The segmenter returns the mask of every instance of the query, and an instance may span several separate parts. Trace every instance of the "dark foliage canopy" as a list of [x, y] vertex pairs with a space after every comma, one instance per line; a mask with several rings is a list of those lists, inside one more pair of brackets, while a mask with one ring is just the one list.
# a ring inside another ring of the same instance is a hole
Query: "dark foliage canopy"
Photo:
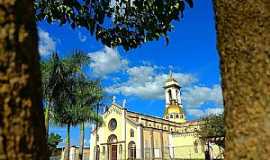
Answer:
[[57, 146], [59, 143], [63, 141], [60, 135], [59, 134], [51, 133], [48, 138], [48, 147], [50, 155], [54, 152], [58, 151], [57, 150]]
[[199, 131], [198, 132], [200, 136], [201, 139], [205, 141], [211, 140], [218, 145], [222, 147], [224, 147], [225, 128], [224, 125], [224, 114], [220, 114], [218, 115], [211, 115], [202, 119], [203, 124], [201, 126]]
[[63, 59], [59, 58], [55, 52], [52, 56], [53, 65], [50, 78], [49, 79], [48, 88], [50, 89], [50, 93], [52, 104], [52, 110], [53, 114], [52, 116], [53, 122], [59, 125], [76, 125], [83, 122], [92, 121], [101, 121], [101, 117], [94, 111], [95, 107], [102, 97], [102, 89], [100, 85], [99, 81], [89, 80], [84, 73], [82, 68], [90, 63], [90, 58], [84, 53], [80, 51], [74, 51], [71, 57], [67, 57]]
[[165, 37], [167, 44], [169, 40], [167, 34], [167, 33], [171, 31], [173, 26], [171, 24], [174, 19], [178, 21], [183, 17], [183, 13], [186, 3], [191, 7], [193, 6], [192, 0], [168, 0], [36, 0], [35, 4], [36, 12], [36, 18], [38, 21], [42, 20], [46, 20], [48, 23], [57, 22], [61, 25], [66, 24], [70, 24], [72, 28], [82, 27], [90, 31], [91, 35], [95, 35], [96, 39], [101, 41], [104, 44], [110, 47], [121, 46], [126, 50], [137, 47], [145, 42], [159, 39], [161, 37]]

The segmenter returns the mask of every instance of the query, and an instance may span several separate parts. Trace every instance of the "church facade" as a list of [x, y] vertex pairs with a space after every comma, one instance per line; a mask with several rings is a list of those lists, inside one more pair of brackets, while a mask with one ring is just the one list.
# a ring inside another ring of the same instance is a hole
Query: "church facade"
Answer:
[[171, 159], [205, 159], [205, 151], [209, 150], [211, 154], [211, 157], [218, 158], [222, 158], [222, 149], [215, 145], [207, 146], [199, 139], [197, 131], [203, 123], [199, 121], [186, 121], [181, 100], [180, 87], [177, 81], [173, 77], [171, 73], [164, 86], [165, 94], [165, 104], [164, 115], [162, 118], [143, 114], [127, 110], [124, 102], [121, 106], [114, 101], [104, 114], [102, 115], [104, 120], [103, 124], [94, 128], [91, 135], [90, 150], [90, 160], [124, 160], [128, 159], [132, 160], [136, 160]]

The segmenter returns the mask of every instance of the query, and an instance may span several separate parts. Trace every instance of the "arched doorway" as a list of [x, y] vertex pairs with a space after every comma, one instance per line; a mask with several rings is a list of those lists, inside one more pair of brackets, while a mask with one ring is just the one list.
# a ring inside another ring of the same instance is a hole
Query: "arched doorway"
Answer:
[[136, 145], [134, 141], [130, 141], [132, 142], [129, 142], [128, 147], [128, 159], [131, 160], [135, 160], [136, 158]]
[[117, 160], [117, 136], [113, 134], [109, 136], [108, 139], [109, 151], [108, 149], [109, 154], [107, 155], [109, 155], [109, 159], [112, 160]]

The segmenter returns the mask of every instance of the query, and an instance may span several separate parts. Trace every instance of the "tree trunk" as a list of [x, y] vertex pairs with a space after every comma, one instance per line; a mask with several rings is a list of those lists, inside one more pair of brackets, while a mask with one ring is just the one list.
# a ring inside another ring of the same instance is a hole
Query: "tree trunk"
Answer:
[[216, 15], [218, 42], [218, 46], [221, 59], [222, 85], [225, 110], [225, 124], [226, 130], [225, 153], [225, 159], [229, 160], [250, 159], [257, 159], [264, 160], [269, 159], [270, 153], [269, 138], [270, 140], [270, 66], [270, 5], [269, 0], [247, 0], [243, 1], [237, 0], [214, 0]]
[[48, 159], [45, 135], [44, 118], [41, 102], [41, 80], [39, 63], [37, 30], [34, 18], [34, 9], [32, 0], [5, 0], [0, 2], [0, 83], [0, 159], [17, 160], [43, 160]]
[[45, 111], [45, 122], [46, 136], [46, 140], [48, 140], [49, 134], [49, 115], [50, 109], [49, 111], [49, 106], [46, 106]]
[[70, 126], [68, 123], [67, 127], [66, 142], [65, 148], [64, 153], [65, 151], [64, 156], [64, 160], [69, 160], [70, 156]]
[[79, 156], [79, 160], [83, 160], [83, 156], [84, 142], [84, 123], [81, 123], [80, 126], [80, 141]]

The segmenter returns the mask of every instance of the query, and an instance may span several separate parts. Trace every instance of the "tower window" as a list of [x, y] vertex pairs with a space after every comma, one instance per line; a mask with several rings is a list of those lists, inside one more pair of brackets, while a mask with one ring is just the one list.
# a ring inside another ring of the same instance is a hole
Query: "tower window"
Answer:
[[176, 118], [179, 118], [179, 116], [180, 115], [176, 114]]
[[179, 93], [177, 89], [176, 92], [176, 99], [178, 103], [178, 95]]
[[172, 94], [171, 90], [168, 90], [169, 99], [171, 102], [172, 98]]
[[170, 118], [173, 118], [173, 115], [170, 115]]

